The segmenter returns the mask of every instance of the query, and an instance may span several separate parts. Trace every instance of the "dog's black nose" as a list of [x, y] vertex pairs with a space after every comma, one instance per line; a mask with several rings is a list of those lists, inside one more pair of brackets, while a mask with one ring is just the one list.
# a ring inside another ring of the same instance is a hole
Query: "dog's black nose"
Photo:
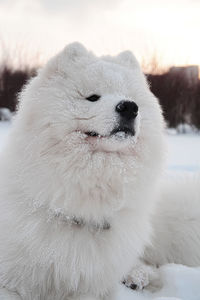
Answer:
[[120, 102], [119, 102], [116, 107], [116, 110], [121, 116], [127, 120], [135, 119], [138, 113], [138, 107], [136, 103], [132, 101], [128, 101], [124, 100]]

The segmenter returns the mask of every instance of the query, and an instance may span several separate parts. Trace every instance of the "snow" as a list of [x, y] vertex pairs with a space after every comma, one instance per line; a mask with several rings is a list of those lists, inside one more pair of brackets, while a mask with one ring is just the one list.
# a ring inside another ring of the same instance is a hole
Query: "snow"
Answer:
[[168, 264], [160, 268], [160, 274], [162, 281], [165, 284], [161, 290], [154, 292], [144, 290], [140, 292], [134, 291], [128, 289], [124, 286], [119, 286], [118, 297], [116, 300], [160, 300], [200, 300], [200, 268], [192, 268], [180, 265]]
[[11, 126], [11, 123], [8, 121], [3, 121], [5, 122], [0, 122], [0, 151], [4, 145], [6, 141], [7, 135], [8, 137], [9, 130]]
[[[192, 268], [180, 265], [168, 264], [160, 268], [160, 274], [163, 284], [163, 286], [160, 290], [152, 292], [147, 290], [139, 291], [134, 291], [127, 288], [119, 283], [116, 300], [200, 300], [200, 268]], [[171, 131], [167, 133], [168, 147], [168, 170], [176, 174], [178, 172], [200, 172], [200, 134], [189, 133], [187, 134], [176, 134], [176, 131]], [[0, 122], [0, 151], [5, 144], [11, 124], [8, 122]]]
[[3, 121], [10, 121], [12, 119], [12, 115], [11, 111], [7, 108], [0, 108], [0, 120]]
[[168, 169], [171, 171], [186, 171], [193, 172], [200, 171], [200, 134], [178, 134], [174, 135], [168, 135]]

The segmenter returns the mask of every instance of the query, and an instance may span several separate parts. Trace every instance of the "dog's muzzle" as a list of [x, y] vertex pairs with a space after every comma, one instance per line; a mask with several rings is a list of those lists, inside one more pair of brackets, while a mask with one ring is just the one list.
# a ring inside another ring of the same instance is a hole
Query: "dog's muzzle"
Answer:
[[128, 101], [125, 100], [121, 101], [116, 105], [115, 110], [117, 112], [118, 116], [118, 125], [113, 129], [109, 135], [104, 136], [94, 131], [89, 131], [85, 133], [87, 136], [100, 138], [103, 137], [115, 136], [122, 137], [134, 136], [135, 134], [135, 120], [138, 114], [138, 107], [136, 103], [132, 101]]

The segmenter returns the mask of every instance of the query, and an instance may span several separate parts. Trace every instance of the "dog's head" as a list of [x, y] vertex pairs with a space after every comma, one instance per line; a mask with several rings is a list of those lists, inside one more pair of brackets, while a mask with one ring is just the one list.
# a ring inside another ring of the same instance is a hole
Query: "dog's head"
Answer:
[[162, 119], [160, 109], [156, 99], [150, 92], [144, 76], [140, 69], [139, 64], [131, 52], [126, 51], [114, 57], [109, 56], [97, 57], [92, 53], [87, 51], [83, 46], [77, 43], [73, 43], [67, 47], [55, 57], [51, 59], [40, 73], [38, 77], [32, 84], [29, 91], [33, 100], [29, 105], [29, 120], [42, 126], [50, 126], [51, 130], [51, 135], [58, 139], [67, 140], [71, 139], [73, 146], [84, 145], [92, 151], [114, 152], [113, 151], [123, 152], [134, 148], [137, 143], [138, 138], [144, 133], [150, 136], [155, 134], [162, 126]]
[[[160, 174], [163, 158], [163, 120], [161, 110], [157, 100], [150, 91], [145, 78], [133, 54], [128, 51], [113, 57], [109, 56], [97, 57], [92, 53], [87, 51], [82, 45], [75, 43], [68, 46], [60, 53], [49, 61], [39, 73], [25, 88], [20, 97], [20, 108], [16, 118], [12, 140], [17, 142], [12, 149], [16, 149], [18, 144], [17, 153], [24, 157], [20, 166], [23, 181], [28, 184], [26, 193], [31, 196], [38, 205], [45, 203], [54, 208], [66, 207], [73, 213], [82, 210], [84, 216], [90, 213], [88, 207], [91, 207], [92, 213], [96, 210], [98, 217], [100, 209], [104, 215], [112, 209], [123, 205], [122, 199], [130, 199], [129, 192], [124, 197], [124, 182], [132, 186], [127, 191], [133, 190], [138, 201], [132, 202], [139, 207], [141, 198], [148, 199], [148, 195], [137, 196], [141, 190], [148, 194], [148, 186], [152, 190], [155, 180]], [[23, 179], [30, 176], [30, 181]]]

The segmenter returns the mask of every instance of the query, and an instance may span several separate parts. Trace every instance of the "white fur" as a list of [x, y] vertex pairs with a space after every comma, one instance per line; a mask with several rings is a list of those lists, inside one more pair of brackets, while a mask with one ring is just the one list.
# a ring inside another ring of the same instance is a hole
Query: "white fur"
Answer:
[[[165, 178], [164, 179], [160, 187], [159, 199], [152, 215], [152, 220], [153, 232], [151, 244], [146, 247], [145, 252], [138, 266], [134, 266], [125, 279], [125, 284], [130, 287], [132, 283], [137, 284], [137, 289], [141, 289], [147, 286], [154, 290], [162, 286], [158, 267], [164, 264], [173, 263], [182, 264], [193, 267], [200, 266], [200, 196], [200, 178], [199, 174], [190, 174], [185, 175]], [[143, 277], [137, 275], [143, 273]]]
[[162, 265], [168, 263], [173, 263], [182, 264], [193, 267], [200, 266], [200, 186], [200, 178], [199, 174], [194, 175], [192, 174], [184, 175], [174, 178], [168, 178], [162, 185], [161, 195], [152, 219], [153, 229], [154, 227], [154, 233], [151, 246], [146, 249], [145, 254], [145, 259], [152, 264], [157, 265]]
[[[31, 80], [20, 95], [20, 105], [7, 146], [0, 157], [0, 208], [1, 214], [0, 223], [0, 286], [7, 289], [7, 293], [16, 293], [16, 299], [30, 300], [113, 299], [115, 284], [122, 279], [142, 254], [145, 246], [149, 242], [151, 230], [150, 218], [157, 195], [157, 187], [162, 167], [165, 146], [163, 140], [163, 121], [160, 108], [156, 99], [149, 90], [148, 86], [136, 60], [130, 52], [125, 52], [116, 57], [97, 57], [79, 44], [75, 43], [66, 47], [63, 51], [49, 61], [35, 79]], [[136, 137], [123, 139], [106, 137], [98, 139], [88, 138], [83, 132], [96, 131], [103, 136], [107, 136], [117, 123], [116, 104], [125, 99], [136, 102], [139, 108], [139, 116], [136, 121]], [[107, 220], [112, 225], [110, 230], [89, 231], [86, 227], [69, 226], [58, 217], [58, 211], [63, 216], [73, 215], [83, 218], [87, 222], [91, 221], [100, 224]], [[101, 95], [100, 101], [92, 103], [84, 98], [93, 94]]]

